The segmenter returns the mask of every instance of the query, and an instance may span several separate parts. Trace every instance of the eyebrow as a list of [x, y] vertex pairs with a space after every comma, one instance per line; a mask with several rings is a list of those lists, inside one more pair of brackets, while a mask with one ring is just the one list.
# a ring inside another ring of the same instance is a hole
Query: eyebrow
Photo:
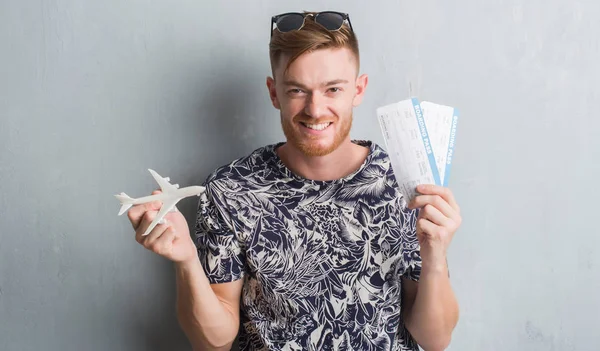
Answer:
[[[336, 79], [323, 84], [323, 86], [329, 86], [341, 84], [349, 84], [348, 80], [342, 79]], [[284, 85], [289, 86], [296, 86], [301, 88], [306, 89], [306, 86], [296, 81], [292, 80], [286, 80], [285, 82], [284, 80]]]

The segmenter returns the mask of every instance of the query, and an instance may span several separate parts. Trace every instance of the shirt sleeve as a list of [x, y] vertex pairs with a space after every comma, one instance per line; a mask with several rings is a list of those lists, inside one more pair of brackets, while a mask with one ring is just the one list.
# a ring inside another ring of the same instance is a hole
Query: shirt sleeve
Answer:
[[420, 253], [418, 250], [414, 250], [411, 255], [412, 257], [408, 264], [408, 267], [404, 275], [404, 277], [417, 282], [420, 280], [421, 270], [421, 260]]
[[422, 263], [419, 245], [416, 232], [416, 226], [418, 214], [418, 210], [410, 210], [406, 208], [405, 217], [407, 219], [405, 222], [406, 238], [408, 239], [408, 243], [405, 254], [404, 254], [407, 267], [403, 277], [418, 282], [420, 279]]
[[242, 278], [245, 274], [245, 254], [240, 243], [225, 202], [220, 200], [210, 183], [205, 185], [206, 189], [200, 196], [197, 213], [195, 229], [196, 244], [200, 261], [206, 275], [211, 284], [231, 282]]

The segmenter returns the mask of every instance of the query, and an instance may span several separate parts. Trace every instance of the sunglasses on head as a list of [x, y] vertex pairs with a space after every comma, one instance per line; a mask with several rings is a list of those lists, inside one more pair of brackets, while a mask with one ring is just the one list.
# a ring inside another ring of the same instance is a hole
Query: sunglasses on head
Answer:
[[283, 33], [295, 30], [299, 30], [303, 27], [307, 16], [314, 16], [314, 21], [332, 32], [340, 29], [345, 21], [347, 20], [351, 30], [353, 31], [349, 16], [348, 14], [332, 11], [325, 11], [314, 14], [312, 13], [300, 13], [294, 12], [286, 13], [275, 16], [272, 17], [271, 26], [271, 36], [273, 36], [273, 24], [275, 24], [278, 31]]

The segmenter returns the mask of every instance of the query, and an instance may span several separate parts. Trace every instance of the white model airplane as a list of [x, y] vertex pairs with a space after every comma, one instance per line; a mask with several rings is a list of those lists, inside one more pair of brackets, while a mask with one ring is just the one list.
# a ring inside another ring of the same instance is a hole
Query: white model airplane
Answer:
[[162, 206], [159, 212], [153, 221], [143, 235], [144, 236], [148, 235], [156, 225], [163, 222], [163, 218], [168, 212], [177, 211], [176, 204], [183, 198], [196, 195], [198, 196], [205, 191], [205, 187], [199, 186], [191, 186], [179, 189], [179, 184], [171, 184], [169, 177], [163, 178], [156, 172], [151, 169], [148, 169], [161, 188], [162, 193], [160, 194], [147, 196], [134, 199], [123, 193], [114, 196], [121, 202], [122, 206], [118, 214], [119, 216], [121, 215], [134, 205], [155, 201], [162, 201]]

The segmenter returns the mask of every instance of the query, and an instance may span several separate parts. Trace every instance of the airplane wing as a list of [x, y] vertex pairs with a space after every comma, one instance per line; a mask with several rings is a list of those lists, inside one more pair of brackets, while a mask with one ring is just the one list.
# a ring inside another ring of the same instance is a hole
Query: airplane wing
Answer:
[[179, 199], [174, 199], [165, 201], [162, 206], [159, 212], [152, 222], [143, 235], [144, 236], [148, 235], [154, 228], [164, 217], [177, 203], [180, 199], [178, 198]]
[[169, 178], [164, 178], [158, 174], [158, 173], [151, 169], [148, 169], [156, 181], [159, 185], [163, 193], [168, 193], [178, 189], [178, 185], [174, 185], [169, 182]]

